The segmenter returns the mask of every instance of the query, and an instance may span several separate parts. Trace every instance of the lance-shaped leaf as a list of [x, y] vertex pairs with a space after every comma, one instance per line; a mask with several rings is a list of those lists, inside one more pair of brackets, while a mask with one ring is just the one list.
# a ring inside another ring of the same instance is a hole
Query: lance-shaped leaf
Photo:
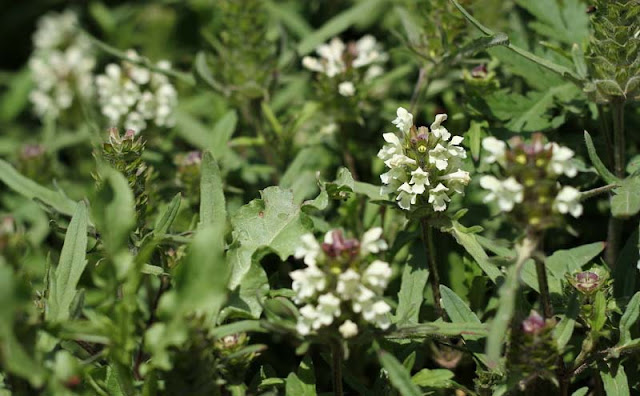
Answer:
[[631, 334], [630, 330], [632, 325], [636, 322], [640, 314], [640, 292], [637, 292], [632, 298], [629, 302], [623, 315], [620, 320], [619, 329], [620, 327], [620, 337], [618, 345], [623, 346], [631, 341]]
[[424, 291], [429, 276], [429, 272], [427, 266], [427, 259], [423, 248], [420, 243], [414, 243], [411, 248], [411, 252], [403, 271], [400, 289], [398, 293], [398, 304], [394, 318], [395, 322], [404, 324], [409, 323], [418, 323], [418, 318], [420, 310], [424, 297]]
[[488, 333], [488, 327], [482, 323], [468, 322], [453, 323], [441, 322], [433, 322], [416, 325], [400, 327], [386, 334], [386, 338], [393, 339], [421, 339], [434, 336], [465, 336], [486, 337]]
[[50, 278], [49, 294], [47, 300], [47, 305], [46, 316], [49, 321], [56, 322], [60, 322], [69, 318], [70, 313], [69, 309], [76, 294], [76, 287], [85, 268], [86, 264], [87, 231], [88, 221], [88, 215], [85, 203], [81, 202], [77, 204], [76, 209], [68, 228], [58, 264]]
[[4, 182], [7, 186], [19, 194], [29, 199], [37, 199], [61, 213], [69, 216], [73, 214], [76, 207], [76, 203], [61, 192], [48, 189], [27, 178], [22, 175], [6, 161], [0, 159], [0, 181]]
[[601, 371], [600, 374], [605, 391], [607, 396], [630, 396], [629, 384], [624, 368], [620, 363], [615, 370], [608, 371]]
[[394, 387], [399, 391], [400, 395], [405, 396], [417, 396], [422, 395], [422, 393], [416, 384], [413, 383], [410, 374], [404, 366], [391, 354], [381, 349], [378, 353], [378, 357], [381, 364], [387, 372], [389, 376], [389, 379]]
[[[200, 218], [199, 227], [212, 226], [223, 228], [226, 221], [226, 214], [225, 199], [220, 170], [215, 160], [210, 152], [206, 151], [203, 155], [201, 169], [201, 180], [200, 187], [201, 191], [200, 212]], [[224, 232], [221, 228], [219, 231]]]
[[494, 283], [503, 275], [499, 268], [495, 264], [491, 262], [485, 251], [477, 240], [474, 234], [471, 233], [466, 230], [458, 222], [453, 221], [450, 226], [442, 228], [446, 231], [450, 232], [458, 243], [464, 247], [466, 251], [470, 254], [480, 267], [489, 277]]
[[[276, 253], [283, 261], [293, 254], [300, 241], [300, 236], [312, 230], [312, 220], [301, 211], [301, 206], [294, 203], [293, 193], [289, 190], [284, 190], [278, 187], [269, 187], [261, 192], [262, 198], [254, 200], [239, 209], [230, 220], [233, 228], [233, 244], [227, 255], [228, 263], [232, 270], [232, 274], [229, 286], [232, 290], [238, 287], [242, 290], [243, 284], [254, 260], [257, 261], [269, 251]], [[260, 315], [261, 307], [257, 300], [257, 295], [250, 300], [245, 302], [247, 311], [254, 315]], [[266, 277], [261, 281], [266, 282]]]
[[620, 181], [620, 179], [613, 175], [606, 167], [599, 157], [597, 153], [591, 137], [587, 131], [584, 131], [584, 135], [585, 141], [587, 148], [588, 154], [591, 161], [598, 174], [608, 183], [613, 184], [618, 184]]

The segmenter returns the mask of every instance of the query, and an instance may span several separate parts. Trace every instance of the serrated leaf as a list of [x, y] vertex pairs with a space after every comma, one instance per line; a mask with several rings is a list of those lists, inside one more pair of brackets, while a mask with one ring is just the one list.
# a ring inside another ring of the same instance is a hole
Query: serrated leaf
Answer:
[[381, 349], [378, 353], [379, 360], [382, 366], [387, 372], [391, 383], [399, 392], [403, 396], [419, 396], [423, 394], [418, 387], [412, 381], [410, 374], [400, 362], [391, 354]]
[[61, 322], [69, 318], [71, 304], [76, 294], [76, 288], [86, 264], [87, 231], [88, 223], [88, 214], [86, 206], [83, 202], [77, 204], [75, 212], [68, 227], [58, 264], [53, 273], [50, 286], [47, 302], [46, 317], [48, 321], [55, 322]]
[[427, 266], [427, 259], [421, 243], [414, 243], [411, 248], [410, 255], [404, 267], [402, 276], [400, 289], [398, 293], [398, 304], [394, 318], [395, 322], [404, 324], [413, 323], [417, 323], [420, 310], [424, 297], [424, 290], [426, 286], [429, 274]]
[[640, 177], [636, 176], [632, 176], [620, 182], [620, 187], [613, 190], [614, 194], [611, 200], [611, 210], [614, 217], [625, 218], [633, 216], [640, 211]]
[[620, 332], [620, 338], [618, 344], [619, 346], [623, 346], [631, 341], [631, 334], [630, 330], [632, 325], [634, 325], [640, 315], [640, 292], [637, 292], [632, 298], [629, 302], [620, 320], [619, 328]]
[[[294, 203], [293, 194], [290, 190], [284, 190], [278, 187], [269, 187], [261, 192], [262, 198], [254, 200], [239, 209], [230, 219], [233, 227], [233, 244], [227, 255], [228, 263], [232, 269], [232, 275], [229, 286], [232, 290], [241, 285], [251, 266], [254, 254], [261, 248], [268, 248], [284, 260], [293, 254], [299, 243], [301, 235], [311, 231], [312, 227], [312, 220], [301, 211], [301, 206]], [[261, 308], [257, 301], [253, 301], [249, 312], [254, 315], [259, 315]]]
[[29, 199], [37, 198], [39, 200], [50, 206], [57, 211], [63, 214], [70, 216], [75, 212], [76, 206], [76, 202], [72, 200], [62, 193], [58, 191], [54, 191], [44, 187], [22, 175], [6, 161], [0, 159], [0, 180], [17, 193]]
[[554, 40], [557, 40], [567, 44], [580, 43], [588, 39], [590, 22], [583, 3], [577, 0], [565, 0], [561, 2], [554, 0], [540, 0], [536, 1], [516, 0], [516, 3], [531, 13], [536, 19], [529, 24], [535, 31]]

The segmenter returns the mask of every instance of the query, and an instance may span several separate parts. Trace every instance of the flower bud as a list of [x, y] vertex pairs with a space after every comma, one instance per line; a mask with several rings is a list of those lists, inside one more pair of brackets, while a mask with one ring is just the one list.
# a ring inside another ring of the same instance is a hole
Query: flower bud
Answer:
[[601, 271], [595, 270], [588, 270], [588, 271], [575, 272], [572, 276], [568, 277], [570, 284], [577, 290], [581, 293], [585, 295], [591, 295], [601, 289], [606, 282], [607, 278], [606, 274], [601, 273]]

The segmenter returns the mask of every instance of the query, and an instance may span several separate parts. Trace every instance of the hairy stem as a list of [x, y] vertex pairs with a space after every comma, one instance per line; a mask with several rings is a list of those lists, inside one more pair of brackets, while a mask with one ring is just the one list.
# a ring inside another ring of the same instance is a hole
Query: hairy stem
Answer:
[[[614, 172], [617, 177], [624, 178], [625, 168], [625, 155], [626, 149], [624, 129], [624, 101], [616, 100], [611, 103], [613, 122], [614, 146]], [[607, 242], [607, 249], [605, 253], [605, 260], [613, 270], [618, 253], [622, 231], [623, 221], [612, 216], [609, 218]]]
[[339, 341], [334, 341], [331, 343], [332, 363], [333, 384], [334, 396], [343, 396], [344, 392], [343, 391], [342, 368], [343, 353], [341, 345]]
[[437, 316], [444, 319], [445, 315], [441, 305], [440, 284], [438, 269], [436, 264], [435, 247], [433, 241], [433, 232], [428, 222], [426, 217], [420, 220], [423, 243], [425, 248], [425, 252], [428, 258], [429, 278], [430, 283], [434, 300], [434, 305]]

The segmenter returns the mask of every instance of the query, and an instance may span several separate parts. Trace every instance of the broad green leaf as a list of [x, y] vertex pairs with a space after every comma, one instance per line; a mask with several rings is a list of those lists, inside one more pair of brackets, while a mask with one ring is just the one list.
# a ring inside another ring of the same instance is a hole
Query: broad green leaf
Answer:
[[55, 322], [61, 322], [69, 318], [69, 310], [76, 293], [76, 288], [86, 264], [87, 233], [88, 221], [88, 215], [86, 205], [82, 202], [78, 203], [74, 214], [67, 230], [59, 261], [50, 280], [50, 286], [47, 301], [46, 317], [48, 321]]
[[442, 306], [453, 323], [476, 323], [480, 324], [481, 322], [475, 314], [461, 298], [445, 285], [440, 285], [440, 290], [442, 302]]
[[[224, 234], [224, 228], [226, 221], [226, 215], [225, 198], [223, 190], [223, 185], [219, 167], [216, 161], [210, 152], [206, 151], [203, 156], [201, 165], [200, 200], [200, 215], [199, 228], [213, 226], [219, 233]], [[223, 243], [223, 238], [219, 241]]]
[[18, 172], [6, 161], [0, 159], [0, 181], [4, 182], [7, 186], [19, 194], [29, 199], [37, 199], [50, 206], [57, 211], [63, 214], [70, 216], [74, 213], [76, 206], [76, 202], [70, 199], [61, 192], [48, 189], [25, 177]]
[[[233, 271], [229, 286], [232, 290], [243, 284], [253, 262], [258, 260], [266, 253], [262, 248], [267, 248], [278, 255], [283, 261], [294, 253], [302, 235], [311, 231], [312, 227], [312, 220], [301, 211], [301, 206], [294, 203], [292, 191], [276, 187], [269, 187], [261, 192], [262, 198], [254, 200], [239, 209], [231, 218], [234, 242], [227, 255], [228, 263]], [[248, 311], [253, 315], [259, 315], [261, 308], [254, 296]]]
[[629, 302], [627, 306], [625, 311], [620, 320], [619, 328], [620, 334], [620, 338], [618, 344], [619, 346], [623, 346], [631, 341], [631, 328], [635, 323], [640, 315], [640, 292], [637, 292], [632, 298]]
[[180, 313], [199, 312], [215, 317], [227, 298], [228, 291], [227, 287], [230, 271], [223, 257], [223, 234], [221, 230], [210, 227], [203, 227], [197, 231], [185, 260], [177, 269], [174, 280], [174, 289]]
[[589, 388], [587, 387], [583, 387], [579, 389], [572, 393], [572, 396], [584, 396], [589, 392]]
[[315, 376], [313, 363], [309, 355], [306, 355], [304, 359], [302, 360], [296, 373], [291, 373], [287, 376], [285, 384], [285, 394], [289, 396], [316, 396], [315, 381]]
[[617, 366], [617, 371], [613, 373], [605, 371], [600, 371], [600, 374], [605, 391], [607, 396], [629, 396], [630, 394], [629, 386], [626, 374], [624, 368], [621, 364]]
[[331, 38], [338, 35], [353, 25], [366, 20], [375, 12], [379, 12], [388, 0], [366, 0], [359, 2], [350, 8], [333, 17], [322, 26], [309, 35], [298, 45], [297, 49], [298, 55], [306, 55], [318, 46]]
[[474, 234], [466, 232], [460, 224], [454, 221], [451, 227], [445, 229], [453, 235], [457, 242], [465, 248], [465, 249], [478, 264], [485, 273], [495, 283], [500, 278], [504, 276], [497, 266], [491, 262], [488, 256], [482, 247], [478, 242]]
[[558, 279], [564, 279], [565, 275], [577, 271], [590, 262], [604, 250], [605, 246], [604, 242], [595, 242], [593, 243], [565, 250], [558, 250], [545, 259], [545, 267]]
[[557, 40], [567, 44], [571, 44], [576, 43], [581, 44], [588, 39], [589, 33], [589, 15], [584, 11], [585, 7], [584, 3], [578, 0], [565, 0], [561, 2], [554, 0], [540, 0], [534, 1], [516, 0], [517, 4], [525, 9], [536, 18], [528, 25], [537, 32], [553, 40]]
[[620, 187], [613, 190], [614, 194], [611, 200], [611, 210], [614, 217], [625, 218], [633, 216], [640, 211], [640, 177], [636, 176], [632, 176], [620, 182]]
[[404, 267], [402, 276], [400, 289], [398, 293], [398, 304], [395, 315], [395, 322], [404, 324], [413, 323], [418, 323], [418, 319], [424, 296], [424, 292], [427, 282], [429, 274], [427, 266], [427, 259], [421, 243], [417, 242], [412, 245], [410, 255]]
[[579, 303], [576, 295], [572, 295], [567, 304], [566, 313], [560, 317], [562, 318], [557, 325], [553, 328], [553, 333], [558, 345], [558, 349], [562, 351], [570, 340], [574, 330], [579, 311]]
[[387, 372], [391, 383], [399, 392], [403, 396], [419, 396], [423, 394], [419, 389], [416, 384], [413, 383], [410, 374], [400, 362], [391, 354], [383, 350], [377, 351], [379, 360], [382, 366]]
[[605, 182], [616, 184], [621, 181], [609, 171], [601, 160], [597, 154], [596, 150], [590, 135], [587, 131], [584, 131], [585, 144], [586, 144], [589, 157], [593, 165], [597, 172], [602, 178]]
[[209, 139], [209, 143], [206, 149], [210, 150], [214, 157], [214, 158], [223, 159], [228, 151], [228, 143], [235, 131], [238, 120], [235, 110], [229, 110], [217, 121], [213, 128], [211, 138]]
[[451, 387], [454, 374], [452, 371], [445, 369], [423, 369], [413, 375], [412, 379], [413, 383], [421, 387], [432, 388], [446, 388]]

